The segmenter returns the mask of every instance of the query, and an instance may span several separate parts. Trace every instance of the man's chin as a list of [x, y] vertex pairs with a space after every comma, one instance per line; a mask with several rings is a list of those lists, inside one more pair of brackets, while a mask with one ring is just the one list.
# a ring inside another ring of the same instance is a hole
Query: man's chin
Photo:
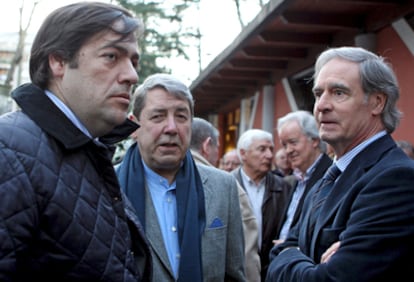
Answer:
[[127, 118], [127, 113], [123, 111], [119, 110], [120, 111], [113, 111], [109, 117], [109, 115], [107, 116], [108, 120], [110, 120], [113, 127], [123, 124]]
[[335, 140], [335, 136], [331, 133], [330, 134], [326, 133], [322, 133], [324, 134], [320, 134], [320, 139], [325, 142], [329, 144], [331, 142]]
[[159, 167], [166, 170], [173, 170], [180, 166], [182, 159], [177, 157], [172, 158], [168, 157], [169, 158], [162, 157], [164, 158], [158, 159]]
[[172, 164], [173, 165], [182, 161], [183, 158], [184, 157], [176, 153], [174, 154], [169, 153], [165, 152], [162, 152], [158, 157], [159, 161], [162, 163], [168, 164]]

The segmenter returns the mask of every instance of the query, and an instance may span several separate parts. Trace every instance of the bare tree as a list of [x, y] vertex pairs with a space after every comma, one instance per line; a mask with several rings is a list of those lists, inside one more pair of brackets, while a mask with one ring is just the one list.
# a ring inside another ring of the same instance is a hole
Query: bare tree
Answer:
[[15, 70], [17, 65], [20, 65], [24, 53], [25, 39], [26, 41], [27, 32], [31, 22], [33, 14], [37, 5], [40, 1], [34, 1], [30, 15], [25, 27], [23, 27], [23, 17], [24, 1], [22, 1], [22, 4], [19, 10], [20, 15], [19, 16], [19, 34], [17, 47], [10, 65], [5, 82], [6, 87], [7, 86], [11, 86], [11, 84], [13, 80]]
[[241, 13], [240, 6], [240, 1], [238, 0], [234, 0], [236, 7], [238, 19], [240, 24], [242, 30], [245, 26]]
[[[241, 11], [241, 1], [239, 0], [234, 0], [234, 2], [236, 6], [237, 16], [242, 30], [246, 25], [243, 19], [243, 17]], [[260, 8], [263, 8], [265, 4], [265, 1], [261, 0], [258, 0], [258, 5], [259, 3]], [[266, 3], [268, 2], [267, 0]]]
[[[202, 46], [201, 42], [202, 36], [200, 29], [200, 24], [198, 24], [196, 28], [196, 37], [195, 35], [196, 43], [197, 52], [198, 60], [198, 70], [200, 74], [202, 71]], [[200, 14], [200, 1], [199, 1], [195, 3], [196, 5], [197, 13]]]

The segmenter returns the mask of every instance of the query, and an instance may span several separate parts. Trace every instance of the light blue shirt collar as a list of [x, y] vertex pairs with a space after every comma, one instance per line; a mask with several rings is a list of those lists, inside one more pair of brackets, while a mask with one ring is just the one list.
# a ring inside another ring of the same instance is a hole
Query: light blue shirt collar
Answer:
[[164, 244], [175, 278], [177, 278], [179, 269], [180, 259], [180, 250], [178, 234], [178, 222], [176, 195], [176, 181], [174, 180], [170, 185], [167, 179], [161, 176], [147, 166], [143, 160], [141, 160], [144, 168], [145, 177], [152, 200], [157, 216], [158, 221], [164, 241]]
[[87, 136], [93, 139], [92, 135], [91, 135], [87, 129], [83, 124], [76, 116], [69, 107], [65, 104], [54, 94], [50, 91], [45, 89], [45, 93], [49, 98], [65, 115], [77, 128]]
[[310, 177], [315, 169], [316, 169], [317, 165], [322, 157], [323, 154], [321, 153], [311, 165], [306, 171], [304, 175], [299, 169], [298, 170], [297, 168], [293, 170], [295, 176], [300, 180], [306, 182]]
[[343, 172], [351, 162], [356, 155], [357, 155], [369, 145], [380, 138], [386, 135], [386, 131], [384, 130], [379, 132], [371, 137], [367, 139], [355, 147], [350, 151], [337, 160], [335, 159], [334, 161], [339, 169]]

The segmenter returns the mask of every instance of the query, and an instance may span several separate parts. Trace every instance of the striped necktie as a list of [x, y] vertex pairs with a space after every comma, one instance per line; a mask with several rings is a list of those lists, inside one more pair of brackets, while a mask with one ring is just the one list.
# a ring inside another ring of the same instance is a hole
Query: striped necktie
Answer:
[[324, 203], [337, 177], [342, 173], [334, 163], [326, 172], [323, 177], [320, 185], [313, 195], [313, 201], [312, 208], [309, 221], [309, 235], [311, 239], [313, 232], [318, 217], [322, 206]]

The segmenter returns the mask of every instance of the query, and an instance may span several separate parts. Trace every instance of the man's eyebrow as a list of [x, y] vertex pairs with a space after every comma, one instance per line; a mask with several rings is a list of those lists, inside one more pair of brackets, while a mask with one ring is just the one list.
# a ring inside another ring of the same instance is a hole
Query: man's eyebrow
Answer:
[[[129, 50], [125, 47], [118, 43], [121, 41], [113, 41], [106, 44], [100, 48], [102, 50], [108, 48], [112, 48], [116, 49], [124, 55], [128, 55], [129, 54]], [[140, 55], [135, 49], [132, 55], [132, 58], [138, 60], [139, 60], [140, 56]]]
[[179, 106], [181, 107], [177, 107], [177, 111], [181, 111], [179, 112], [185, 111], [189, 111], [189, 109], [185, 106]]
[[[333, 83], [329, 83], [327, 86], [328, 89], [343, 89], [345, 90], [350, 88], [346, 85], [342, 83], [334, 82]], [[312, 92], [315, 93], [315, 91], [319, 91], [324, 88], [317, 86], [316, 86], [312, 88]]]
[[336, 83], [332, 83], [327, 86], [330, 88], [335, 88], [346, 89], [350, 88], [348, 86], [342, 83], [334, 82]]

